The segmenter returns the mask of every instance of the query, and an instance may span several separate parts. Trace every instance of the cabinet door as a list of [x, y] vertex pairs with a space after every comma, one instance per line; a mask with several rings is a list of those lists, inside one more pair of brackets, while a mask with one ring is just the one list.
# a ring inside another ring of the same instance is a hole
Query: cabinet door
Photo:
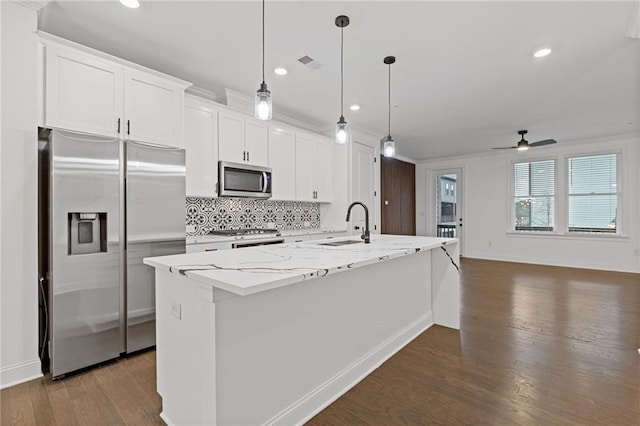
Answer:
[[279, 200], [296, 200], [296, 163], [295, 134], [292, 130], [276, 129], [270, 126], [269, 133], [269, 164], [272, 169], [272, 198]]
[[182, 117], [183, 89], [173, 85], [160, 78], [136, 70], [125, 69], [125, 87], [124, 96], [125, 120], [124, 125], [125, 137], [129, 139], [176, 147], [183, 147], [182, 138]]
[[184, 110], [184, 143], [186, 151], [186, 195], [191, 196], [211, 198], [217, 196], [216, 190], [217, 178], [217, 155], [215, 151], [215, 138], [217, 134], [217, 110], [187, 103]]
[[314, 196], [314, 191], [312, 179], [312, 169], [315, 141], [311, 136], [296, 132], [296, 199], [300, 201], [315, 201]]
[[313, 186], [316, 193], [316, 200], [322, 202], [332, 202], [333, 172], [333, 143], [321, 140], [317, 140], [314, 144], [313, 162], [312, 164]]
[[[123, 71], [120, 65], [96, 58], [91, 55], [56, 46], [46, 46], [45, 103], [45, 125], [49, 127], [60, 128], [113, 137], [118, 137], [118, 119], [122, 118], [123, 98]], [[121, 121], [119, 130], [123, 129]]]
[[268, 141], [268, 126], [262, 121], [247, 119], [245, 125], [245, 146], [247, 153], [247, 161], [251, 164], [262, 166], [269, 166]]
[[227, 161], [239, 163], [246, 162], [245, 135], [245, 120], [242, 116], [226, 112], [220, 112], [218, 115], [219, 119], [218, 124], [218, 133], [219, 157], [220, 161]]

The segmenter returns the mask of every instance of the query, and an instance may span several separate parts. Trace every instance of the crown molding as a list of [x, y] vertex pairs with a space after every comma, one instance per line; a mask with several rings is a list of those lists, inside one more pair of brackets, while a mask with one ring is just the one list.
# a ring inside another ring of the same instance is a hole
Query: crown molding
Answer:
[[189, 86], [185, 91], [185, 93], [207, 100], [218, 103], [221, 103], [219, 97], [217, 93], [212, 91], [195, 86]]
[[33, 1], [21, 0], [10, 0], [11, 2], [22, 5], [23, 6], [33, 10], [38, 11], [40, 10], [49, 4], [52, 0]]
[[[226, 88], [216, 93], [217, 97], [217, 102], [221, 103], [232, 109], [246, 114], [253, 115], [254, 113], [254, 97]], [[322, 129], [316, 125], [308, 123], [274, 111], [273, 116], [273, 120], [309, 131], [315, 133], [322, 133]]]

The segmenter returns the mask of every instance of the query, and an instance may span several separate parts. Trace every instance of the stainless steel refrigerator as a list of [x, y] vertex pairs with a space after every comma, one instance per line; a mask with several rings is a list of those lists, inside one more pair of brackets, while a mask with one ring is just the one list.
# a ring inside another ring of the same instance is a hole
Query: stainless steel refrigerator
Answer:
[[46, 311], [44, 339], [48, 344], [49, 365], [53, 377], [57, 378], [67, 373], [155, 345], [155, 297], [154, 270], [141, 262], [144, 257], [185, 253], [185, 152], [181, 149], [57, 130], [52, 130], [41, 138], [40, 163], [40, 276]]

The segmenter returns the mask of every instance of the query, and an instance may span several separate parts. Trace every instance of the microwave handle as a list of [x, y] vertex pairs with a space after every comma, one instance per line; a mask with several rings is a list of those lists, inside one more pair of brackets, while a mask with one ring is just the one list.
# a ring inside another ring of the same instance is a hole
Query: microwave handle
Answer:
[[263, 181], [262, 192], [265, 193], [267, 192], [267, 185], [268, 181], [267, 174], [266, 172], [262, 172], [262, 179]]

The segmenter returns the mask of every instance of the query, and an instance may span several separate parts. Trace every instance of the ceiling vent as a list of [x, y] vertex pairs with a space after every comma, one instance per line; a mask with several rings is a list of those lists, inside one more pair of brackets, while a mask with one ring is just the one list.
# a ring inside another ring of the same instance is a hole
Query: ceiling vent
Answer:
[[314, 60], [314, 59], [307, 55], [304, 56], [298, 59], [298, 63], [299, 62], [304, 65], [308, 68], [313, 70], [317, 69], [321, 67], [321, 64]]

